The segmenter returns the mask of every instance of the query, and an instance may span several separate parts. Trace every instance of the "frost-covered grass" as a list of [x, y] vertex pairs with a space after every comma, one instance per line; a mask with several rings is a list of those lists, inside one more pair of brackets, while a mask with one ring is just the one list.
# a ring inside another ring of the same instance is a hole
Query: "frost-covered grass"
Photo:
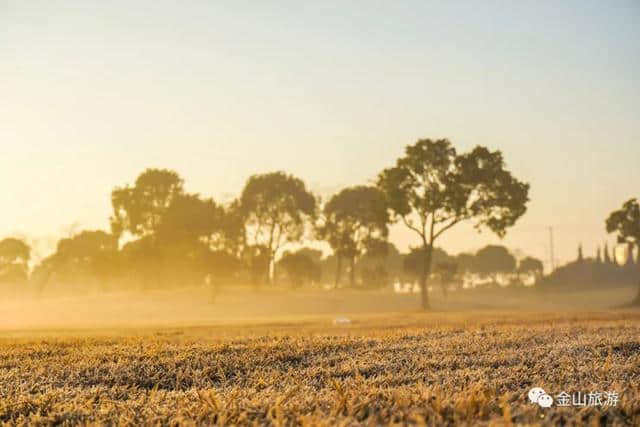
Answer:
[[[464, 314], [444, 313], [365, 316], [355, 317], [350, 325], [332, 326], [330, 318], [287, 322], [147, 330], [83, 330], [4, 333], [0, 341], [0, 422], [15, 424], [173, 424], [376, 425], [393, 423], [443, 425], [578, 424], [640, 425], [640, 312], [552, 313], [477, 312]], [[564, 391], [616, 391], [621, 399], [616, 407], [558, 408], [543, 409], [527, 401], [527, 390], [538, 385], [554, 395]]]

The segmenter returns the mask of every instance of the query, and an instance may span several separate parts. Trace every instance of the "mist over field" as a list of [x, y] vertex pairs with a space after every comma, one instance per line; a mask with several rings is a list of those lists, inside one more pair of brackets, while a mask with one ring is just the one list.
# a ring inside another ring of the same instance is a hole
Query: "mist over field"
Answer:
[[[20, 332], [54, 333], [67, 329], [104, 329], [123, 328], [127, 330], [158, 328], [225, 326], [250, 327], [260, 325], [277, 324], [294, 326], [313, 321], [318, 323], [320, 332], [333, 333], [335, 318], [344, 317], [353, 320], [360, 318], [376, 317], [382, 319], [386, 316], [399, 317], [417, 315], [421, 312], [417, 308], [418, 294], [401, 294], [388, 291], [368, 291], [344, 289], [333, 291], [312, 290], [290, 291], [280, 289], [259, 291], [244, 288], [217, 294], [206, 288], [188, 288], [176, 290], [159, 290], [144, 292], [127, 292], [97, 293], [80, 296], [16, 297], [3, 299], [0, 303], [0, 313], [3, 319], [0, 329], [0, 335]], [[570, 292], [554, 299], [533, 289], [513, 291], [498, 290], [462, 291], [447, 298], [435, 294], [433, 300], [433, 319], [439, 315], [454, 315], [507, 316], [512, 311], [580, 313], [585, 310], [599, 312], [622, 306], [635, 295], [635, 287], [622, 287], [613, 292], [595, 290]]]
[[0, 0], [0, 426], [453, 426], [640, 426], [640, 1], [489, 1], [279, 1], [66, 0], [61, 2]]

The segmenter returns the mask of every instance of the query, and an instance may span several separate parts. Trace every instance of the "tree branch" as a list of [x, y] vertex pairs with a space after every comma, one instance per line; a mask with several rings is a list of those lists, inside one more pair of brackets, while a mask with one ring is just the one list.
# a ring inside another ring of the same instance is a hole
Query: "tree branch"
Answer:
[[414, 226], [407, 220], [405, 216], [401, 216], [402, 220], [405, 225], [406, 226], [417, 233], [422, 237], [424, 237], [424, 232]]
[[466, 218], [462, 217], [454, 217], [449, 223], [444, 226], [433, 235], [433, 239], [437, 238], [438, 237], [445, 231], [449, 229], [464, 219]]
[[434, 231], [436, 222], [435, 215], [435, 211], [432, 215], [432, 218], [430, 226], [430, 234], [429, 245], [433, 246], [434, 239], [438, 236], [434, 236]]

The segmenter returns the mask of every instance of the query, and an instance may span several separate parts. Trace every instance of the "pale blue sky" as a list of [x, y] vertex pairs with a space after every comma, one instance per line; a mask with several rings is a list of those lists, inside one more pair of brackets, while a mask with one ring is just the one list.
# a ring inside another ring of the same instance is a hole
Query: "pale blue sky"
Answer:
[[[39, 236], [59, 234], [64, 226], [77, 221], [85, 227], [107, 227], [110, 188], [132, 181], [147, 166], [174, 168], [185, 177], [188, 189], [224, 200], [240, 190], [248, 174], [283, 169], [300, 176], [315, 190], [326, 195], [343, 186], [364, 183], [393, 162], [406, 145], [421, 137], [448, 137], [462, 151], [478, 143], [503, 150], [510, 169], [532, 185], [530, 210], [503, 243], [544, 258], [548, 225], [555, 226], [557, 256], [562, 262], [574, 257], [576, 244], [583, 242], [587, 253], [604, 240], [603, 217], [631, 196], [640, 196], [640, 1], [518, 2], [460, 1], [312, 2], [286, 1], [0, 1], [0, 236], [21, 232]], [[462, 228], [444, 236], [441, 246], [453, 252], [474, 249], [497, 239]], [[394, 229], [393, 238], [401, 247], [417, 243], [410, 234]]]

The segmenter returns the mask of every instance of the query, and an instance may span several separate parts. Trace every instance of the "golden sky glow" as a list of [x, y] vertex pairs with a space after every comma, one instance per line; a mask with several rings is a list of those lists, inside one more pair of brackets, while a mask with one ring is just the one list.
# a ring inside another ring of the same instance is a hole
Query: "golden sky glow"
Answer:
[[[282, 169], [297, 175], [324, 197], [344, 186], [365, 183], [400, 156], [404, 146], [421, 137], [448, 137], [462, 151], [478, 143], [502, 150], [513, 174], [531, 184], [531, 202], [529, 211], [503, 243], [545, 259], [549, 225], [554, 227], [558, 260], [572, 260], [581, 241], [588, 257], [605, 240], [604, 217], [638, 192], [640, 180], [640, 85], [636, 74], [640, 66], [640, 4], [636, 2], [522, 2], [502, 4], [483, 2], [449, 5], [444, 2], [345, 2], [166, 2], [40, 2], [0, 1], [0, 236], [22, 233], [32, 236], [56, 236], [76, 221], [84, 228], [107, 228], [110, 189], [132, 181], [146, 167], [174, 168], [185, 178], [188, 190], [226, 200], [238, 193], [249, 174]], [[498, 239], [463, 227], [446, 235], [440, 245], [452, 252], [474, 249]], [[397, 228], [391, 237], [401, 247], [418, 243], [410, 233]]]

